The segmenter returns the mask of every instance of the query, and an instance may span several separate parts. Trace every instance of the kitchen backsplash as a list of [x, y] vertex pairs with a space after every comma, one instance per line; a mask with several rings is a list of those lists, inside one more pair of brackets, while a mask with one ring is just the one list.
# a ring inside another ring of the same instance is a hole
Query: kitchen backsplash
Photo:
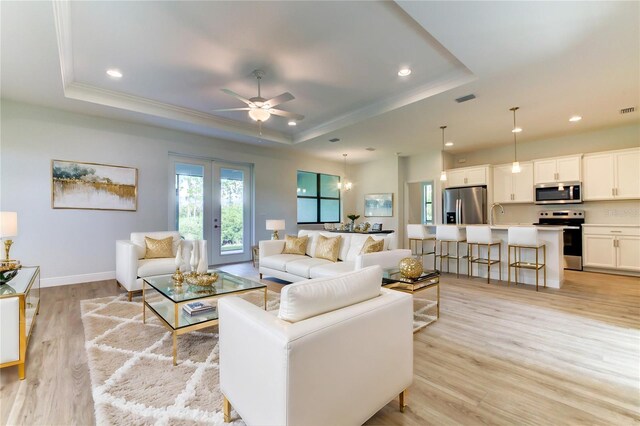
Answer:
[[507, 204], [503, 205], [505, 213], [500, 215], [499, 210], [494, 208], [496, 223], [501, 224], [519, 223], [524, 224], [537, 222], [537, 213], [542, 210], [549, 211], [571, 209], [580, 209], [585, 211], [585, 223], [590, 224], [633, 224], [640, 225], [640, 202], [637, 200], [630, 200], [626, 201], [608, 201], [586, 202], [581, 204], [561, 205], [548, 205], [548, 206], [529, 204], [525, 205], [515, 205]]

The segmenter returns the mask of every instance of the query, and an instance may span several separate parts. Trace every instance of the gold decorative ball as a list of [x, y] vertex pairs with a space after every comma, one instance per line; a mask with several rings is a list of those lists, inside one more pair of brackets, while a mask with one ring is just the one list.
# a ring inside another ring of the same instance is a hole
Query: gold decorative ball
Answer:
[[412, 257], [408, 257], [401, 260], [398, 266], [401, 274], [403, 277], [415, 279], [421, 276], [423, 272], [423, 267], [420, 261]]

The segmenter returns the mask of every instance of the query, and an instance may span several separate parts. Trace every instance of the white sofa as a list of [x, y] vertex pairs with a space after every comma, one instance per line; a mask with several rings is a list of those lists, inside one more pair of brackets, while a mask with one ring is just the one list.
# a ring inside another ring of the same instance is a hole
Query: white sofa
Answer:
[[[175, 272], [175, 257], [177, 253], [178, 245], [182, 245], [183, 271], [188, 270], [191, 253], [195, 241], [182, 240], [178, 231], [163, 231], [159, 232], [137, 232], [131, 233], [130, 240], [116, 240], [116, 282], [126, 289], [130, 300], [133, 292], [142, 290], [142, 278], [157, 275], [167, 274]], [[146, 250], [145, 237], [156, 239], [173, 238], [173, 258], [144, 259]], [[206, 241], [201, 241], [200, 256], [204, 256], [206, 264], [208, 264]]]
[[405, 293], [380, 288], [382, 272], [381, 267], [371, 267], [335, 277], [298, 282], [282, 288], [280, 311], [276, 315], [237, 297], [222, 298], [218, 301], [219, 319], [219, 376], [226, 423], [230, 421], [231, 405], [248, 425], [290, 425], [319, 426], [360, 425], [400, 394], [400, 409], [404, 408], [404, 396], [413, 379], [412, 297]]
[[[298, 236], [310, 236], [305, 255], [282, 254], [285, 244], [284, 240], [268, 240], [259, 242], [260, 257], [259, 262], [259, 269], [260, 277], [269, 276], [292, 282], [316, 278], [329, 277], [374, 265], [378, 265], [384, 268], [396, 267], [401, 259], [411, 256], [411, 251], [406, 249], [396, 249], [397, 243], [395, 233], [384, 235], [341, 233], [305, 230], [300, 230]], [[337, 262], [312, 257], [315, 251], [318, 234], [330, 237], [341, 236], [340, 248]], [[370, 235], [377, 240], [384, 239], [383, 252], [364, 254], [359, 254], [365, 242]]]

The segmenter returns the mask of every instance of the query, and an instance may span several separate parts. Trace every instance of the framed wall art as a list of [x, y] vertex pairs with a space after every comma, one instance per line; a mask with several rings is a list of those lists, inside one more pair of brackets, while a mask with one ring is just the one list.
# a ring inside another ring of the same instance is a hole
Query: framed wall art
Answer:
[[378, 193], [376, 194], [369, 194], [365, 195], [364, 208], [364, 217], [393, 217], [393, 193]]
[[93, 163], [57, 160], [52, 160], [52, 209], [80, 209], [137, 211], [137, 190], [138, 172], [137, 168]]

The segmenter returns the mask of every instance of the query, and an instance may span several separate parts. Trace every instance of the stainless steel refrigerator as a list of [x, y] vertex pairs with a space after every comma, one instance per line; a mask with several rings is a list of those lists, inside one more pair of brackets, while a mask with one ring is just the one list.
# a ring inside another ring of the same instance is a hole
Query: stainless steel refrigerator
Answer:
[[443, 191], [443, 214], [444, 222], [448, 224], [487, 224], [487, 190], [486, 186], [476, 186], [474, 187], [448, 188]]

